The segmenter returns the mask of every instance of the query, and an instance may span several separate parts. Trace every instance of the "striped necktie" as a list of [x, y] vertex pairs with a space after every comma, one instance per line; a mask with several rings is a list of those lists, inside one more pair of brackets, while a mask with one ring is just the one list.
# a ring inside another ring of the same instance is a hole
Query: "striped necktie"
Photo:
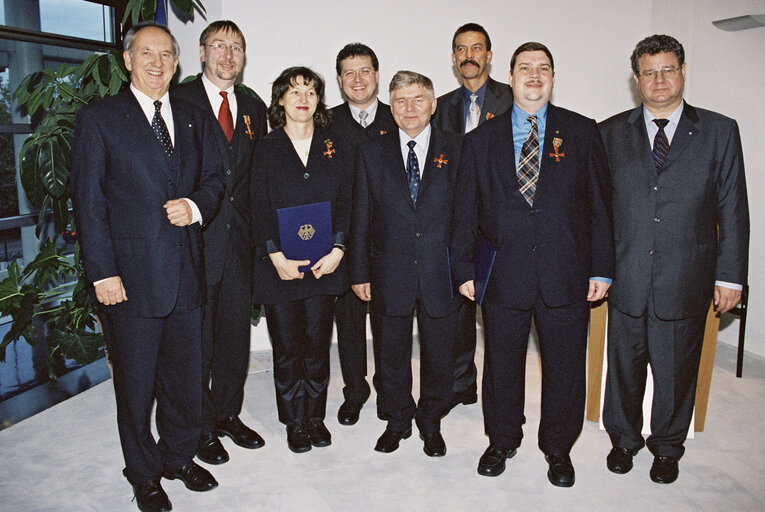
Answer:
[[654, 139], [653, 154], [653, 159], [657, 173], [661, 172], [669, 147], [669, 142], [664, 129], [669, 122], [669, 119], [658, 119], [653, 119], [653, 121], [658, 127], [658, 131]]
[[534, 197], [539, 173], [539, 139], [537, 121], [537, 117], [533, 115], [526, 118], [531, 124], [530, 130], [522, 146], [517, 173], [520, 191], [530, 206], [533, 206]]

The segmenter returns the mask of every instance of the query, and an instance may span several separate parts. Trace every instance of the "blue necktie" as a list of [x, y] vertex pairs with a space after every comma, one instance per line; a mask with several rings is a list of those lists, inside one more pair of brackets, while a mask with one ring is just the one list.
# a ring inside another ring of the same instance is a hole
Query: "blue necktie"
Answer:
[[410, 140], [407, 144], [409, 148], [407, 160], [407, 171], [410, 196], [415, 207], [418, 193], [419, 179], [419, 166], [417, 157], [414, 150], [416, 143], [414, 140]]
[[158, 100], [154, 100], [155, 112], [151, 124], [151, 126], [156, 136], [161, 143], [168, 157], [172, 156], [173, 148], [172, 143], [167, 126], [160, 113], [162, 102]]
[[662, 171], [665, 158], [669, 149], [669, 142], [664, 129], [669, 122], [669, 119], [659, 119], [653, 119], [653, 121], [658, 127], [658, 131], [654, 139], [653, 156], [655, 166], [657, 173]]

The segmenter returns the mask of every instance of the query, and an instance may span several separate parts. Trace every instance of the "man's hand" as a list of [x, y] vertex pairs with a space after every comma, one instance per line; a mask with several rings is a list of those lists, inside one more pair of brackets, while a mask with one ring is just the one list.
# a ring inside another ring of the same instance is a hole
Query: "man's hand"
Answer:
[[311, 260], [290, 260], [286, 258], [282, 252], [276, 252], [269, 255], [273, 265], [276, 269], [280, 279], [284, 280], [303, 279], [304, 273], [299, 271], [298, 268], [309, 264]]
[[333, 248], [331, 252], [326, 255], [316, 262], [311, 268], [313, 274], [316, 279], [318, 279], [324, 275], [333, 273], [338, 266], [344, 255], [344, 252], [338, 248]]
[[127, 300], [126, 291], [119, 276], [113, 276], [103, 280], [94, 286], [97, 300], [104, 305], [114, 305]]
[[459, 293], [467, 298], [472, 301], [475, 301], [475, 290], [474, 281], [470, 280], [460, 285], [459, 289]]
[[192, 210], [187, 201], [183, 199], [174, 199], [166, 202], [162, 207], [165, 208], [167, 217], [171, 224], [175, 226], [182, 227], [187, 226], [191, 224], [193, 215]]
[[607, 291], [611, 284], [602, 281], [594, 280], [589, 280], [589, 288], [587, 297], [587, 301], [594, 302], [602, 300], [605, 296]]
[[363, 301], [367, 302], [371, 300], [371, 284], [369, 283], [360, 284], [352, 285], [352, 289], [359, 299]]
[[723, 286], [715, 285], [714, 296], [714, 303], [717, 311], [721, 313], [725, 313], [727, 312], [737, 305], [741, 298], [742, 291], [724, 287]]

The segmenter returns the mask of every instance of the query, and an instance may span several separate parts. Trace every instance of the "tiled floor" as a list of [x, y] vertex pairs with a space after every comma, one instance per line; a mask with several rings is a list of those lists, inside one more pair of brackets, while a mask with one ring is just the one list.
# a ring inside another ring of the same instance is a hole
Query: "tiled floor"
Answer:
[[[298, 455], [287, 450], [284, 428], [277, 422], [272, 373], [254, 373], [248, 378], [242, 419], [262, 434], [267, 446], [253, 451], [242, 449], [223, 439], [232, 461], [211, 469], [221, 486], [209, 493], [192, 493], [178, 481], [162, 481], [177, 511], [365, 511], [584, 511], [759, 511], [765, 509], [765, 407], [765, 360], [747, 354], [743, 379], [735, 379], [735, 349], [719, 344], [705, 431], [688, 442], [678, 482], [664, 487], [649, 481], [650, 455], [642, 450], [635, 459], [635, 469], [627, 475], [614, 475], [606, 470], [604, 459], [610, 447], [606, 434], [588, 421], [572, 453], [578, 479], [572, 489], [552, 487], [545, 477], [547, 466], [535, 443], [539, 416], [539, 360], [533, 342], [527, 359], [526, 440], [502, 476], [495, 478], [480, 477], [475, 470], [478, 458], [486, 446], [480, 405], [456, 408], [443, 422], [442, 430], [449, 449], [445, 458], [431, 459], [423, 454], [421, 441], [414, 435], [392, 454], [380, 454], [371, 449], [385, 425], [376, 418], [372, 399], [364, 408], [357, 426], [341, 427], [334, 418], [343, 396], [335, 345], [333, 349], [327, 424], [333, 435], [333, 445]], [[0, 432], [0, 511], [137, 511], [129, 485], [120, 474], [123, 466], [116, 428], [114, 398], [111, 382], [105, 382], [33, 417]]]

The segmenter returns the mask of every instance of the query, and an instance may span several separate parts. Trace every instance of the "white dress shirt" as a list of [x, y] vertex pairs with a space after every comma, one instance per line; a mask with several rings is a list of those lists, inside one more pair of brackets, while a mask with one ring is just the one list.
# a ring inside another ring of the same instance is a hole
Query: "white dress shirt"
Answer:
[[229, 88], [222, 90], [220, 89], [207, 78], [203, 72], [202, 77], [202, 81], [214, 115], [217, 118], [223, 99], [219, 92], [227, 92], [227, 97], [235, 128], [237, 123], [237, 102], [233, 83]]
[[400, 145], [405, 169], [407, 164], [409, 149], [408, 142], [412, 140], [416, 142], [414, 149], [415, 154], [418, 160], [420, 178], [422, 178], [422, 173], [425, 166], [431, 133], [431, 127], [429, 123], [417, 136], [413, 139], [402, 130], [399, 128]]

